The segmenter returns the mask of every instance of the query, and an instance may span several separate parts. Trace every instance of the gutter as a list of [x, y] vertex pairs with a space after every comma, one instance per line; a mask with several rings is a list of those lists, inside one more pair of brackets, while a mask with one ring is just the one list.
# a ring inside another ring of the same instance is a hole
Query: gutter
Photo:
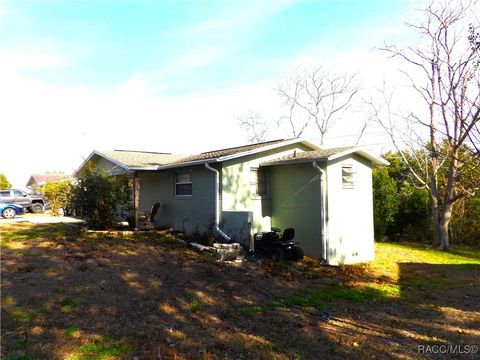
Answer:
[[218, 202], [219, 194], [219, 171], [212, 167], [207, 163], [205, 163], [205, 167], [209, 170], [214, 172], [215, 174], [215, 221], [214, 230], [222, 237], [227, 241], [229, 242], [231, 241], [231, 237], [230, 237], [222, 231], [219, 227], [220, 216], [218, 208], [219, 208], [219, 200]]
[[321, 213], [320, 217], [321, 219], [321, 233], [322, 255], [323, 259], [327, 264], [329, 263], [328, 248], [327, 224], [326, 215], [326, 196], [325, 175], [325, 171], [318, 165], [316, 161], [313, 161], [312, 164], [314, 169], [319, 173], [320, 181], [320, 191], [321, 207], [320, 205]]

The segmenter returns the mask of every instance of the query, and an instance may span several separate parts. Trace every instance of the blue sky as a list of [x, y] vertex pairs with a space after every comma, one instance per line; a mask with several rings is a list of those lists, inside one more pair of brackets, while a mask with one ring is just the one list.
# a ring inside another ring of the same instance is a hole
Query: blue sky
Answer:
[[2, 3], [8, 15], [1, 18], [0, 29], [2, 46], [21, 51], [34, 51], [58, 52], [68, 56], [68, 62], [61, 69], [29, 69], [29, 75], [56, 84], [89, 84], [99, 87], [116, 86], [137, 71], [143, 71], [167, 95], [210, 90], [244, 84], [278, 76], [285, 71], [286, 62], [311, 48], [323, 48], [325, 53], [344, 52], [364, 42], [369, 29], [386, 26], [404, 12], [408, 3], [403, 1], [317, 1], [295, 2], [267, 1], [260, 2], [220, 1], [36, 1], [19, 1]]
[[[341, 71], [359, 72], [359, 77], [371, 82], [389, 72], [385, 56], [373, 50], [385, 40], [402, 36], [404, 18], [414, 10], [410, 1], [87, 1], [0, 1], [0, 117], [21, 128], [23, 146], [19, 146], [17, 137], [3, 139], [3, 146], [19, 149], [13, 158], [0, 158], [0, 172], [5, 172], [16, 187], [23, 187], [31, 173], [53, 170], [73, 171], [92, 150], [127, 149], [189, 153], [239, 145], [247, 141], [245, 133], [238, 127], [238, 116], [256, 108], [274, 124], [279, 117], [281, 104], [273, 89], [299, 66], [326, 65]], [[270, 138], [290, 137], [283, 127], [271, 129]], [[354, 116], [348, 130], [355, 138], [355, 123], [363, 120]], [[349, 141], [343, 132], [339, 138]]]

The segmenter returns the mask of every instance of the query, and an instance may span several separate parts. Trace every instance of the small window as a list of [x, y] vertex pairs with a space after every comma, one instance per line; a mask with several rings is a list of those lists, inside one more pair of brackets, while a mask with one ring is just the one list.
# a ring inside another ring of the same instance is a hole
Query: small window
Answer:
[[10, 197], [10, 192], [9, 190], [7, 191], [0, 191], [0, 197]]
[[268, 173], [266, 168], [262, 168], [258, 169], [253, 167], [250, 172], [250, 191], [251, 195], [268, 195]]
[[352, 166], [342, 166], [342, 186], [345, 188], [353, 188], [354, 186], [354, 174], [352, 168]]
[[177, 172], [175, 175], [175, 195], [178, 196], [191, 196], [192, 194], [192, 188], [191, 173], [192, 172], [189, 171], [185, 172]]

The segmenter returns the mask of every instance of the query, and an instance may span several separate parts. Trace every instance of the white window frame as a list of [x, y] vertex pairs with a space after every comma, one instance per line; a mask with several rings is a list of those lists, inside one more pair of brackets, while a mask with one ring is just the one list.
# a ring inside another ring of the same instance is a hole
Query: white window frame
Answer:
[[[250, 191], [251, 197], [257, 197], [268, 196], [270, 192], [269, 185], [269, 173], [267, 169], [265, 168], [250, 168]], [[258, 192], [260, 182], [259, 181], [258, 175], [261, 170], [265, 173], [265, 193], [261, 194], [259, 194], [259, 190]], [[252, 178], [252, 173], [254, 172], [255, 174], [255, 179]], [[252, 191], [252, 187], [255, 187], [255, 191], [253, 193]]]
[[[179, 171], [174, 173], [174, 188], [175, 196], [178, 197], [191, 197], [193, 194], [193, 188], [192, 175], [192, 171]], [[190, 184], [191, 186], [191, 193], [189, 194], [177, 194], [177, 185], [187, 185]], [[179, 175], [180, 174], [188, 174], [189, 176], [189, 181], [187, 181], [177, 182], [177, 175]]]
[[[351, 165], [345, 164], [341, 166], [341, 174], [342, 188], [349, 189], [353, 189], [355, 186], [355, 173], [353, 170], [353, 165]], [[348, 173], [349, 174], [344, 175], [344, 171], [349, 168]], [[346, 177], [349, 177], [349, 180], [346, 179]]]

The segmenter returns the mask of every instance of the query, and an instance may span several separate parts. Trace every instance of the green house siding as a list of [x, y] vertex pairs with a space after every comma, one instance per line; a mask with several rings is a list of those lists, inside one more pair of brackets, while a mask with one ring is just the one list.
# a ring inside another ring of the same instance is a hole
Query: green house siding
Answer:
[[296, 233], [295, 240], [300, 241], [300, 245], [306, 254], [321, 257], [321, 212], [320, 189], [320, 180], [318, 172], [316, 172], [311, 163], [301, 163], [303, 164], [280, 165], [271, 167], [272, 205], [272, 226], [278, 227], [282, 229], [293, 227]]
[[269, 176], [270, 190], [268, 195], [260, 196], [255, 196], [250, 193], [250, 173], [251, 169], [259, 168], [261, 163], [267, 161], [283, 156], [291, 154], [295, 151], [299, 152], [312, 150], [303, 144], [294, 144], [272, 150], [223, 162], [222, 173], [222, 196], [223, 200], [222, 211], [251, 211], [253, 214], [252, 232], [256, 232], [270, 230], [271, 226], [272, 208], [272, 197], [273, 191], [271, 183], [273, 178], [271, 174]]
[[[201, 165], [197, 166], [154, 172], [139, 172], [140, 184], [140, 211], [146, 213], [157, 201], [161, 205], [155, 219], [157, 224], [163, 226], [172, 226], [175, 230], [191, 232], [197, 231], [202, 232], [208, 231], [214, 221], [215, 209], [214, 197], [215, 183], [215, 174]], [[175, 196], [175, 171], [192, 171], [192, 196]]]

